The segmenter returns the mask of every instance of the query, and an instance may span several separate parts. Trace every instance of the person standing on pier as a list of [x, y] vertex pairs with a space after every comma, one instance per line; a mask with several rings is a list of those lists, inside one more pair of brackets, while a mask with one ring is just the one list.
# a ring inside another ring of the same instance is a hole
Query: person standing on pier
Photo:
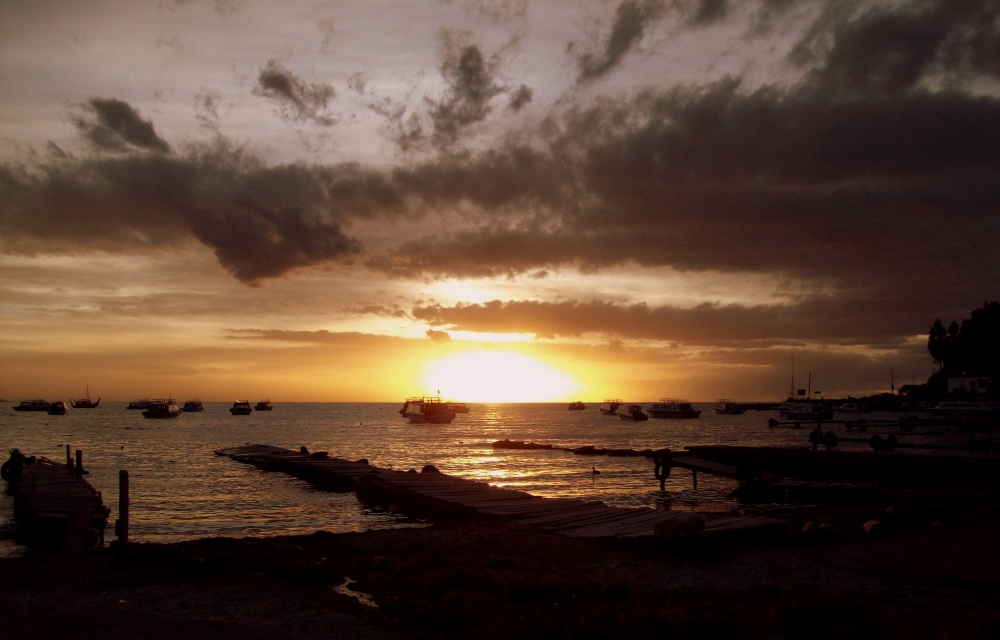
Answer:
[[0, 468], [0, 476], [8, 482], [7, 492], [12, 495], [16, 492], [17, 486], [21, 480], [23, 475], [23, 469], [25, 462], [25, 456], [17, 449], [15, 448], [10, 451], [10, 458]]

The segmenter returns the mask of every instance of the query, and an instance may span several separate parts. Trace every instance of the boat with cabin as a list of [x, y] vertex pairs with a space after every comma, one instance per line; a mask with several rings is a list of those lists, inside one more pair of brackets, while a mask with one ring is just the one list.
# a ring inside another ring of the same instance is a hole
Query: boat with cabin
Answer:
[[619, 421], [643, 421], [648, 420], [649, 416], [645, 413], [640, 405], [632, 404], [625, 410], [618, 409], [617, 414]]
[[189, 400], [185, 402], [181, 409], [182, 412], [202, 412], [205, 408], [203, 403], [200, 399], [196, 398], [195, 399]]
[[457, 402], [449, 402], [448, 404], [455, 413], [469, 413], [470, 411], [469, 407], [465, 403]]
[[735, 400], [727, 399], [722, 398], [718, 400], [713, 410], [716, 414], [725, 415], [742, 415], [747, 410], [738, 404]]
[[59, 400], [54, 402], [53, 402], [47, 410], [48, 415], [66, 415], [67, 411], [67, 407], [64, 401]]
[[232, 415], [249, 415], [254, 411], [250, 404], [249, 400], [236, 400], [233, 405], [229, 410]]
[[819, 421], [833, 419], [834, 410], [832, 406], [827, 404], [818, 402], [796, 401], [786, 401], [777, 408], [780, 416], [788, 420]]
[[585, 404], [581, 401], [577, 401], [569, 404], [568, 406], [568, 410], [585, 410], [586, 408]]
[[599, 409], [600, 412], [604, 415], [617, 415], [617, 411], [624, 402], [620, 399], [616, 398], [617, 399], [605, 399]]
[[655, 418], [684, 419], [700, 418], [701, 411], [694, 409], [692, 405], [686, 400], [681, 399], [661, 398], [659, 402], [652, 405], [647, 411], [649, 415]]
[[174, 399], [154, 399], [149, 401], [149, 406], [141, 413], [145, 418], [158, 419], [162, 419], [177, 418], [182, 414]]
[[859, 414], [864, 413], [863, 408], [857, 403], [846, 403], [839, 406], [835, 409], [835, 413], [846, 414]]
[[273, 411], [273, 405], [269, 399], [264, 400], [260, 401], [255, 405], [254, 409], [257, 411]]
[[143, 410], [148, 409], [152, 401], [147, 398], [143, 399], [138, 399], [131, 402], [125, 409], [132, 410]]
[[99, 397], [97, 401], [92, 401], [89, 394], [89, 383], [87, 386], [87, 394], [85, 399], [79, 399], [79, 400], [71, 398], [70, 402], [73, 408], [97, 408], [101, 400]]
[[450, 424], [456, 416], [456, 412], [451, 407], [451, 403], [441, 401], [439, 397], [433, 396], [427, 397], [422, 396], [407, 398], [399, 412], [403, 417], [408, 418], [411, 424]]
[[1000, 419], [1000, 403], [965, 401], [941, 402], [927, 411], [931, 416], [947, 418], [976, 419]]
[[19, 405], [12, 407], [15, 411], [21, 412], [28, 411], [48, 411], [52, 403], [49, 402], [41, 398], [36, 399], [21, 401]]

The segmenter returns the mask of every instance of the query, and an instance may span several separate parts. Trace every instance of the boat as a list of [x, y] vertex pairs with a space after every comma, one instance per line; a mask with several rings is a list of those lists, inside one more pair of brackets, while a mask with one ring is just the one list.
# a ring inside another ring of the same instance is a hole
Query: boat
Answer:
[[585, 410], [586, 408], [585, 404], [581, 401], [577, 401], [569, 404], [568, 410]]
[[249, 400], [242, 401], [236, 400], [233, 405], [230, 409], [231, 415], [250, 415], [254, 409], [250, 405]]
[[846, 403], [836, 408], [835, 412], [843, 414], [859, 414], [864, 413], [863, 409], [856, 403]]
[[101, 400], [99, 397], [97, 401], [92, 401], [89, 395], [89, 383], [87, 386], [87, 394], [86, 399], [80, 399], [78, 400], [71, 398], [70, 402], [73, 408], [97, 408]]
[[47, 401], [38, 397], [38, 399], [27, 400], [23, 401], [17, 406], [11, 407], [16, 411], [22, 412], [25, 411], [47, 411], [52, 404]]
[[984, 402], [955, 401], [953, 402], [943, 402], [926, 411], [931, 415], [936, 417], [959, 418], [988, 419], [995, 419], [1000, 418], [1000, 403]]
[[406, 399], [403, 406], [399, 412], [402, 416], [409, 418], [410, 423], [417, 424], [431, 423], [436, 424], [447, 424], [452, 422], [457, 413], [451, 408], [451, 403], [442, 402], [439, 397], [412, 397]]
[[200, 412], [204, 411], [204, 406], [203, 402], [199, 399], [195, 398], [195, 399], [186, 401], [181, 409], [182, 412]]
[[700, 417], [701, 411], [695, 410], [689, 402], [681, 399], [661, 398], [659, 402], [652, 405], [647, 411], [649, 415], [655, 418], [688, 419]]
[[126, 408], [129, 410], [143, 410], [148, 409], [152, 401], [147, 398], [132, 401]]
[[260, 401], [255, 405], [254, 409], [258, 411], [269, 411], [273, 410], [273, 406], [269, 398], [264, 400]]
[[618, 418], [621, 421], [642, 421], [646, 420], [650, 417], [644, 413], [641, 406], [633, 404], [628, 406], [627, 410], [617, 412]]
[[470, 411], [469, 407], [465, 403], [457, 402], [449, 402], [448, 404], [455, 413], [469, 413]]
[[67, 409], [65, 402], [61, 400], [53, 402], [47, 410], [48, 415], [66, 415]]
[[826, 404], [818, 403], [790, 401], [786, 401], [778, 407], [778, 411], [781, 417], [790, 420], [796, 420], [817, 421], [828, 420], [833, 418], [834, 411], [832, 406]]
[[620, 399], [605, 399], [599, 410], [603, 415], [616, 415], [617, 410], [624, 402]]
[[724, 398], [718, 400], [716, 405], [713, 410], [716, 414], [725, 415], [740, 415], [745, 413], [746, 409], [733, 400]]
[[181, 410], [173, 399], [154, 399], [149, 401], [149, 404], [142, 414], [145, 418], [164, 419], [171, 418], [178, 418], [181, 414]]

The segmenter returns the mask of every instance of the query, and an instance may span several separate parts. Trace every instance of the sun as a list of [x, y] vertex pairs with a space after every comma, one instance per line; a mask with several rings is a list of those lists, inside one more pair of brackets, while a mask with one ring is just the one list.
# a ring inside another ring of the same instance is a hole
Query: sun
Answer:
[[425, 370], [423, 377], [426, 388], [438, 391], [445, 397], [466, 402], [543, 402], [564, 400], [583, 387], [569, 375], [530, 356], [510, 351], [490, 351], [481, 349], [465, 352], [430, 363]]

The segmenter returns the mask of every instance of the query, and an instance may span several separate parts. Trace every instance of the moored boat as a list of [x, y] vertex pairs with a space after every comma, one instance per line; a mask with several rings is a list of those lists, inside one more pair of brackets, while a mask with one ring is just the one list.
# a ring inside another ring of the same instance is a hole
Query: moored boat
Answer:
[[230, 409], [231, 415], [250, 415], [254, 409], [250, 405], [249, 400], [236, 400]]
[[181, 413], [180, 409], [173, 399], [154, 399], [149, 401], [149, 405], [141, 414], [146, 418], [162, 419], [179, 417]]
[[863, 409], [859, 404], [855, 403], [846, 403], [839, 406], [835, 409], [835, 413], [848, 414], [859, 414], [864, 413]]
[[680, 399], [661, 398], [659, 402], [652, 405], [647, 411], [649, 415], [655, 418], [688, 419], [699, 418], [701, 411], [695, 410], [688, 401]]
[[995, 419], [1000, 418], [1000, 403], [984, 402], [955, 401], [953, 402], [943, 402], [928, 410], [926, 412], [935, 417], [984, 419]]
[[200, 412], [204, 411], [204, 404], [200, 399], [196, 398], [195, 399], [186, 401], [181, 409], [182, 412]]
[[834, 412], [833, 407], [824, 403], [787, 401], [781, 404], [778, 409], [779, 414], [784, 418], [790, 420], [820, 421], [832, 419]]
[[97, 408], [101, 400], [99, 397], [97, 401], [92, 401], [89, 395], [89, 383], [87, 386], [87, 394], [85, 399], [75, 399], [71, 398], [70, 402], [73, 408]]
[[257, 411], [269, 411], [273, 410], [273, 406], [269, 398], [264, 400], [260, 401], [255, 405], [254, 409]]
[[618, 410], [617, 413], [619, 421], [642, 421], [647, 420], [649, 416], [644, 413], [641, 406], [633, 404], [628, 406], [627, 410]]
[[738, 404], [736, 401], [729, 399], [719, 399], [713, 410], [716, 414], [725, 415], [740, 415], [745, 413], [746, 409]]
[[152, 401], [147, 398], [143, 399], [138, 399], [131, 402], [125, 409], [132, 410], [143, 410], [148, 409]]
[[52, 403], [40, 398], [35, 399], [22, 401], [19, 405], [12, 407], [15, 411], [23, 412], [24, 411], [48, 411]]
[[577, 401], [569, 404], [568, 410], [585, 410], [586, 408], [585, 404], [581, 401]]
[[605, 399], [599, 409], [603, 415], [616, 415], [617, 410], [624, 402], [620, 399]]
[[61, 400], [53, 402], [47, 410], [48, 415], [66, 415], [67, 409], [65, 402]]
[[431, 423], [436, 424], [447, 424], [452, 422], [456, 415], [455, 411], [451, 407], [450, 403], [442, 402], [439, 397], [412, 397], [406, 399], [399, 413], [409, 419], [410, 423], [417, 424]]
[[465, 403], [457, 402], [449, 402], [448, 404], [455, 413], [469, 413], [470, 411], [469, 407]]

